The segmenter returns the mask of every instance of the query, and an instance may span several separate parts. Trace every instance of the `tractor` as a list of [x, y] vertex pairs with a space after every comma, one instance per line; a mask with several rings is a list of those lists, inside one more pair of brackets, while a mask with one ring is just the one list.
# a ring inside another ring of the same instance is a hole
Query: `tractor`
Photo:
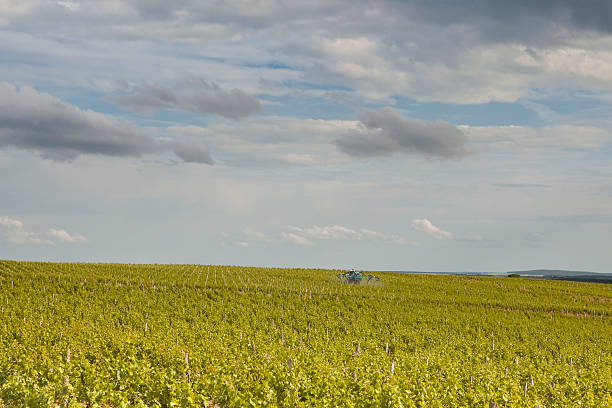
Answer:
[[367, 280], [367, 282], [373, 281], [375, 282], [380, 280], [376, 276], [363, 274], [361, 271], [356, 271], [354, 268], [344, 273], [338, 274], [338, 279], [345, 281], [347, 283], [355, 284], [359, 284], [363, 280]]

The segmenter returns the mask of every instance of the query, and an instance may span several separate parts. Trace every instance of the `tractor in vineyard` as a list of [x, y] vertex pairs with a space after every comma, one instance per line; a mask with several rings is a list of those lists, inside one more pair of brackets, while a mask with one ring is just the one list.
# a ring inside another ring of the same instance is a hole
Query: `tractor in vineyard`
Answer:
[[338, 274], [338, 279], [339, 279], [348, 283], [355, 284], [359, 284], [363, 280], [367, 280], [367, 282], [373, 281], [375, 282], [380, 280], [376, 276], [363, 274], [361, 271], [356, 271], [354, 268], [344, 273]]

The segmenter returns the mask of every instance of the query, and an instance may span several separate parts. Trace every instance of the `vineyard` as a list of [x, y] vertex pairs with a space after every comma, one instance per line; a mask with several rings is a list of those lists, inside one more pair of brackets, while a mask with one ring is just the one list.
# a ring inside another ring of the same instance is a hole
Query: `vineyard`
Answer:
[[354, 285], [340, 283], [333, 270], [256, 268], [227, 266], [48, 263], [0, 261], [0, 407], [130, 407], [134, 406], [275, 407], [612, 407], [612, 285], [525, 279], [378, 273], [379, 282]]

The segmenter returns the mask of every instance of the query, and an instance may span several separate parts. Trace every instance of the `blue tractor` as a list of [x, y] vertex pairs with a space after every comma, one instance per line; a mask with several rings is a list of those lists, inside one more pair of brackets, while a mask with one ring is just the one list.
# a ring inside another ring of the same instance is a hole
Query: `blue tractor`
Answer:
[[359, 284], [363, 280], [367, 280], [367, 282], [373, 281], [375, 282], [380, 280], [376, 276], [370, 275], [366, 275], [361, 272], [354, 269], [352, 269], [344, 273], [338, 274], [338, 278], [348, 283], [355, 284]]

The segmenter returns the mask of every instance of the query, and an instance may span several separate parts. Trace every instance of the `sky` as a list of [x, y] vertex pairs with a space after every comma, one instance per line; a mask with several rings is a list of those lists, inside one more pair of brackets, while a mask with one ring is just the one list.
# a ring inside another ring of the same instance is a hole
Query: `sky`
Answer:
[[0, 259], [103, 262], [176, 263], [436, 271], [499, 271], [541, 268], [612, 272], [612, 3], [606, 0], [478, 1], [285, 1], [107, 0], [0, 0]]

